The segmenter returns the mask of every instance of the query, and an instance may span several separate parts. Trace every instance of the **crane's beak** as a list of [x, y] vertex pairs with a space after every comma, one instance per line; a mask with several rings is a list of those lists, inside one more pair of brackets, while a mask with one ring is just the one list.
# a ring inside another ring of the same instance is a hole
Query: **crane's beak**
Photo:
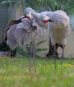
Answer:
[[30, 19], [30, 17], [28, 16], [26, 16], [24, 17]]

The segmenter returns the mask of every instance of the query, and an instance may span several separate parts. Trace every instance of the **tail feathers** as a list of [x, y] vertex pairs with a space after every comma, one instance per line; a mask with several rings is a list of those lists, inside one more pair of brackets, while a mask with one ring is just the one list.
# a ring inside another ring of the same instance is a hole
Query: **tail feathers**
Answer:
[[21, 23], [23, 18], [26, 18], [24, 17], [22, 18], [21, 18], [17, 20], [13, 20], [9, 21], [7, 25], [6, 26], [4, 33], [5, 38], [7, 36], [7, 32], [12, 25]]
[[10, 49], [6, 42], [7, 40], [7, 36], [4, 41], [0, 43], [0, 51], [8, 51]]
[[5, 37], [5, 44], [7, 40], [7, 37]]
[[7, 36], [7, 32], [9, 29], [11, 25], [17, 24], [21, 22], [21, 20], [13, 20], [9, 21], [5, 29], [4, 34], [5, 38]]

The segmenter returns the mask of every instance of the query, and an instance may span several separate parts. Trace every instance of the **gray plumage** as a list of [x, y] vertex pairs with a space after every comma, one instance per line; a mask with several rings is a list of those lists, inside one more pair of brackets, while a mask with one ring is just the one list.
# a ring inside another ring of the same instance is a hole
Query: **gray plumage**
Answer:
[[23, 48], [24, 46], [25, 48], [25, 45], [29, 42], [33, 40], [36, 35], [37, 30], [35, 26], [32, 25], [32, 21], [28, 20], [30, 19], [25, 18], [21, 20], [23, 21], [21, 23], [12, 25], [8, 31], [7, 32], [7, 43], [10, 47], [11, 50], [15, 49], [17, 45], [18, 46], [19, 46]]
[[[54, 54], [53, 55], [55, 59], [56, 57], [56, 55], [55, 54], [58, 47], [59, 45], [62, 49], [61, 62], [61, 67], [62, 65], [62, 61], [64, 57], [64, 48], [67, 42], [67, 38], [70, 33], [70, 23], [69, 18], [65, 12], [61, 10], [56, 10], [58, 11], [50, 12], [42, 12], [41, 17], [42, 20], [48, 19], [49, 21], [49, 27], [50, 33], [49, 31], [50, 35], [49, 33], [51, 40], [51, 42], [53, 46], [54, 50]], [[56, 67], [56, 61], [55, 63], [55, 69]]]
[[[49, 22], [50, 33], [50, 37], [53, 39], [51, 41], [54, 46], [57, 42], [59, 45], [66, 45], [66, 41], [67, 37], [70, 33], [70, 25], [69, 18], [65, 12], [61, 10], [59, 10], [52, 12], [46, 12], [41, 14], [45, 16], [46, 14], [46, 17], [50, 17], [47, 19], [50, 20], [51, 18], [52, 22]], [[44, 16], [44, 18], [45, 18], [45, 17]]]

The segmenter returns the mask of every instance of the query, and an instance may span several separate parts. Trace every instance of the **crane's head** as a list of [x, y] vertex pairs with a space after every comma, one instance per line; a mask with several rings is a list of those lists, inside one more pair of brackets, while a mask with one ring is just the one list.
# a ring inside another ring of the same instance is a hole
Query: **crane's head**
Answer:
[[24, 16], [29, 19], [32, 19], [32, 12], [35, 10], [31, 9], [33, 8], [27, 7], [24, 12]]
[[42, 12], [40, 17], [42, 22], [47, 23], [48, 22], [52, 22], [51, 17], [49, 17], [49, 12], [45, 11], [46, 12]]

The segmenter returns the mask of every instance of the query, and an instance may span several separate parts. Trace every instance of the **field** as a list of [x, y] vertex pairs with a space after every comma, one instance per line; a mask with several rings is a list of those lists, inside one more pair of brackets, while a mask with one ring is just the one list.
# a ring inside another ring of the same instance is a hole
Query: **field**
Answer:
[[32, 65], [31, 69], [32, 68], [31, 72], [29, 72], [29, 58], [22, 58], [18, 57], [16, 58], [0, 57], [0, 87], [74, 87], [74, 60], [72, 59], [73, 60], [69, 59], [67, 61], [67, 59], [63, 61], [63, 65], [61, 68], [60, 61], [61, 60], [57, 60], [57, 67], [55, 71], [54, 65], [54, 61], [53, 59], [49, 60], [40, 59], [36, 59], [36, 72], [34, 72], [33, 58], [32, 61]]

